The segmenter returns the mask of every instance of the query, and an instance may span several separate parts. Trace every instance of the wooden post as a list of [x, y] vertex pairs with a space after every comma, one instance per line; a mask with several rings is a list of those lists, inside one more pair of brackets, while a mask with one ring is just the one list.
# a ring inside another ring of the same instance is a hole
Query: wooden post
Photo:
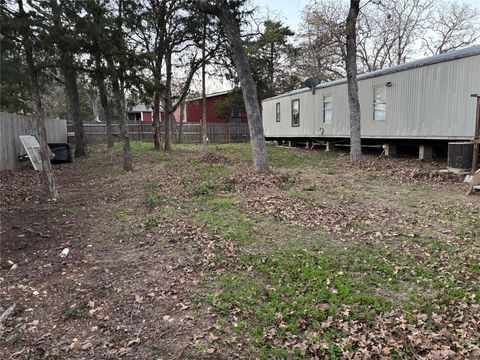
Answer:
[[477, 99], [476, 118], [476, 122], [474, 139], [473, 150], [472, 169], [472, 173], [475, 173], [478, 169], [478, 158], [479, 154], [480, 138], [480, 95], [476, 94], [473, 94], [470, 96], [478, 98]]

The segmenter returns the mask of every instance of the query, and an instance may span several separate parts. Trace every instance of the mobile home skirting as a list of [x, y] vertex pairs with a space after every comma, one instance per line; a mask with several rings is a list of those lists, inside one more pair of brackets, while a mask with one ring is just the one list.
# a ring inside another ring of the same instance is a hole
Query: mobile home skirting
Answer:
[[[475, 128], [476, 108], [476, 100], [470, 94], [480, 94], [480, 45], [469, 48], [420, 60], [386, 69], [359, 75], [359, 97], [361, 109], [361, 124], [362, 138], [460, 140], [473, 138]], [[314, 94], [306, 88], [293, 91], [262, 101], [264, 131], [267, 138], [347, 138], [350, 134], [348, 101], [346, 80], [342, 79], [318, 85]], [[293, 123], [292, 104], [298, 105], [297, 99], [300, 103], [299, 120], [297, 114]], [[378, 110], [375, 115], [374, 120], [374, 109]], [[376, 102], [373, 95], [377, 95]]]

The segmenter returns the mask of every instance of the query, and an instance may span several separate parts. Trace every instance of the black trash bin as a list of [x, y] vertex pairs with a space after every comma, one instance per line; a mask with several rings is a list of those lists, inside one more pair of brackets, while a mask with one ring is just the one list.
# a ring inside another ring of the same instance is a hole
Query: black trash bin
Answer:
[[72, 161], [72, 153], [70, 144], [66, 143], [50, 143], [48, 144], [50, 148], [50, 149], [55, 156], [51, 161], [51, 163], [57, 164], [62, 163], [71, 163]]

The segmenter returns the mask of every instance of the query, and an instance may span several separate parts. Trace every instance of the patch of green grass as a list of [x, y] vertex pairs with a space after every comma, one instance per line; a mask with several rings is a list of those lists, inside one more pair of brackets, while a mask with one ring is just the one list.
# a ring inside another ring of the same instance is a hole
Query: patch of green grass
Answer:
[[[131, 141], [130, 144], [132, 155], [140, 155], [146, 152], [153, 151], [154, 151], [154, 145], [152, 141]], [[122, 152], [123, 150], [123, 143], [121, 142], [116, 142], [114, 145], [114, 151], [118, 152]]]
[[[338, 154], [321, 151], [297, 149], [298, 148], [285, 148], [274, 145], [268, 145], [267, 148], [270, 164], [275, 167], [289, 167], [312, 166], [320, 167], [321, 165], [334, 164], [344, 161], [342, 157]], [[252, 153], [250, 143], [240, 143], [238, 144], [212, 144], [209, 149], [215, 153], [230, 155], [242, 161], [252, 162]]]
[[146, 202], [148, 207], [152, 208], [156, 207], [159, 203], [161, 198], [160, 194], [156, 193], [152, 194], [151, 194], [147, 197]]
[[[275, 344], [284, 342], [293, 336], [297, 337], [299, 342], [308, 341], [307, 335], [312, 333], [329, 334], [324, 340], [330, 345], [323, 355], [329, 358], [339, 357], [342, 350], [336, 344], [342, 332], [333, 325], [325, 326], [327, 319], [341, 318], [345, 321], [371, 322], [374, 317], [395, 307], [402, 308], [408, 313], [419, 311], [429, 314], [435, 312], [457, 300], [471, 298], [478, 289], [472, 281], [475, 277], [472, 273], [478, 268], [472, 259], [451, 260], [445, 265], [445, 254], [453, 254], [451, 246], [437, 239], [409, 238], [400, 241], [412, 243], [417, 250], [414, 256], [396, 251], [382, 245], [350, 245], [346, 247], [320, 246], [313, 252], [314, 244], [303, 244], [312, 250], [307, 250], [297, 244], [274, 248], [269, 252], [244, 254], [239, 257], [240, 266], [249, 272], [235, 271], [224, 273], [218, 280], [219, 289], [208, 298], [213, 309], [223, 316], [229, 316], [233, 310], [239, 320], [247, 324], [245, 329], [254, 341], [260, 355], [266, 358], [274, 357]], [[295, 354], [290, 349], [279, 348], [290, 358]], [[448, 274], [457, 274], [445, 276], [440, 282], [438, 269]], [[356, 223], [358, 227], [363, 228], [364, 223]], [[212, 219], [219, 219], [212, 214]]]
[[144, 221], [144, 225], [145, 229], [149, 230], [155, 228], [157, 225], [157, 220], [153, 217], [149, 217]]
[[123, 251], [128, 252], [134, 251], [136, 248], [135, 244], [127, 243], [125, 244], [123, 244]]
[[208, 196], [213, 194], [216, 190], [216, 186], [212, 184], [208, 183], [202, 183], [191, 187], [191, 192], [193, 196]]
[[196, 219], [204, 222], [207, 226], [216, 231], [220, 231], [224, 237], [238, 243], [247, 243], [251, 241], [254, 236], [255, 224], [253, 217], [233, 207], [233, 203], [221, 202], [219, 207], [218, 205], [218, 200], [210, 203], [215, 208], [211, 210], [207, 210], [196, 213]]
[[164, 215], [168, 217], [170, 217], [174, 216], [179, 213], [179, 210], [176, 208], [168, 205], [164, 207], [162, 207], [160, 212]]
[[302, 194], [298, 191], [289, 191], [288, 194], [289, 197], [294, 198], [301, 198], [302, 196]]
[[206, 200], [206, 204], [215, 208], [231, 208], [237, 205], [238, 201], [234, 199], [228, 198], [214, 198]]
[[198, 197], [209, 197], [219, 192], [230, 192], [234, 189], [234, 185], [230, 184], [215, 184], [207, 182], [200, 183], [195, 183], [190, 186], [190, 191], [193, 196]]
[[323, 171], [321, 172], [327, 175], [335, 175], [336, 173], [336, 171], [334, 169], [330, 168], [324, 168], [320, 171]]
[[203, 181], [207, 182], [221, 178], [229, 174], [228, 168], [225, 165], [221, 164], [199, 162], [195, 162], [192, 166], [195, 172], [194, 177], [196, 181]]
[[123, 209], [119, 208], [114, 208], [112, 212], [113, 212], [113, 217], [123, 222], [128, 222], [130, 218], [130, 217]]
[[78, 309], [74, 306], [70, 307], [65, 311], [65, 312], [63, 316], [64, 320], [68, 320], [74, 318], [78, 316]]
[[[275, 355], [269, 339], [263, 335], [270, 329], [275, 329], [274, 341], [284, 341], [294, 334], [301, 339], [305, 333], [323, 332], [324, 322], [331, 316], [346, 316], [342, 312], [343, 306], [348, 306], [350, 310], [347, 316], [351, 320], [370, 319], [375, 312], [383, 312], [391, 309], [392, 303], [383, 296], [376, 294], [358, 278], [358, 272], [368, 268], [378, 274], [387, 277], [392, 275], [393, 270], [380, 259], [368, 256], [369, 252], [363, 249], [348, 249], [345, 257], [339, 262], [340, 253], [324, 255], [312, 252], [288, 248], [267, 254], [242, 256], [240, 260], [245, 267], [253, 268], [252, 273], [244, 274], [236, 272], [222, 275], [218, 280], [224, 290], [209, 297], [214, 310], [222, 314], [228, 314], [234, 309], [239, 309], [242, 321], [248, 324], [246, 328], [254, 339], [260, 353], [267, 357]], [[332, 341], [331, 354], [340, 352]], [[349, 268], [353, 261], [353, 269]], [[330, 330], [335, 334], [335, 329]]]
[[124, 238], [128, 235], [127, 232], [123, 231], [117, 231], [113, 233], [113, 237], [116, 238]]
[[[292, 167], [309, 166], [321, 167], [330, 164], [337, 164], [343, 161], [343, 160], [338, 154], [311, 150], [291, 149], [279, 147], [269, 144], [268, 149], [269, 160], [272, 166], [279, 167], [284, 167], [288, 168]], [[325, 171], [334, 173], [334, 169], [328, 169]]]
[[125, 174], [122, 169], [114, 169], [110, 170], [106, 170], [99, 174], [94, 174], [93, 179], [96, 180], [106, 181], [115, 179]]
[[209, 146], [209, 150], [215, 153], [233, 156], [241, 161], [252, 162], [252, 152], [250, 143], [240, 143], [236, 144], [212, 144]]
[[163, 195], [163, 194], [158, 192], [154, 192], [154, 193], [149, 194], [146, 200], [146, 203], [149, 208], [154, 208], [161, 204], [168, 205], [172, 205], [173, 201], [171, 197]]

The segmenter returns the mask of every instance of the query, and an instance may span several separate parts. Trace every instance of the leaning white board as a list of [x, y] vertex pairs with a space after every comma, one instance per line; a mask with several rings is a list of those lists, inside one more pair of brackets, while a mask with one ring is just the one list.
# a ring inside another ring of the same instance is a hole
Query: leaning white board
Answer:
[[42, 170], [42, 162], [40, 152], [40, 145], [36, 137], [31, 135], [23, 135], [19, 137], [21, 142], [26, 151], [33, 166], [35, 170]]

